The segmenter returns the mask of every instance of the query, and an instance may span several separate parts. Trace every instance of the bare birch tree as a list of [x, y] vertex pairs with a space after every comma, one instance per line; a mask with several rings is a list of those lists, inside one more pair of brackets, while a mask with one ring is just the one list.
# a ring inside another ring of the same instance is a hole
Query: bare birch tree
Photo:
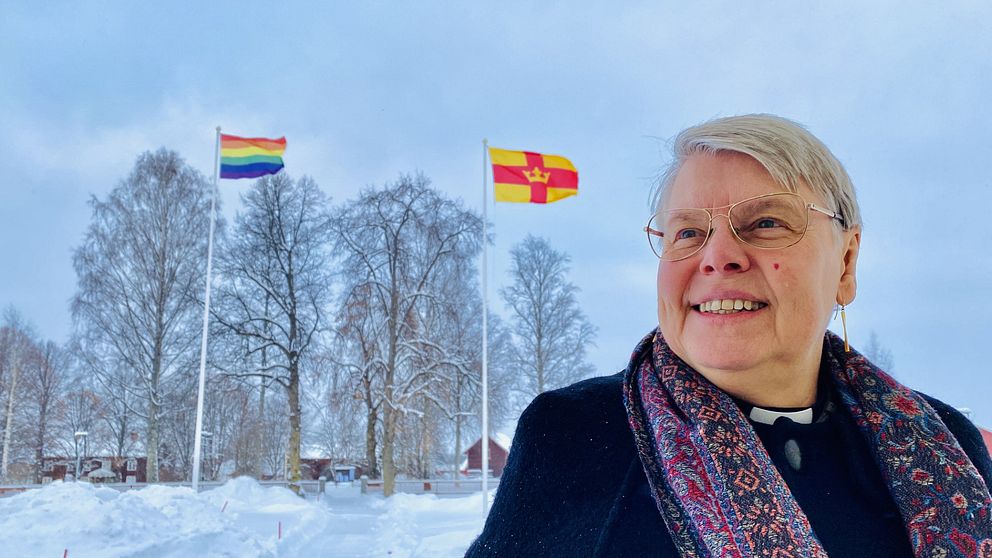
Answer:
[[24, 394], [24, 370], [28, 365], [33, 352], [37, 350], [33, 340], [33, 332], [18, 311], [12, 307], [8, 307], [3, 313], [3, 324], [0, 328], [0, 391], [3, 395], [2, 447], [0, 445], [0, 480], [7, 480], [12, 454], [16, 451], [24, 448], [15, 448], [14, 431], [21, 425], [17, 418], [22, 409]]
[[521, 393], [529, 399], [547, 390], [558, 388], [590, 375], [593, 369], [585, 360], [587, 347], [594, 342], [595, 328], [590, 324], [581, 310], [576, 299], [577, 287], [568, 280], [569, 259], [567, 255], [552, 248], [545, 239], [530, 235], [511, 249], [510, 284], [499, 290], [502, 298], [511, 311], [510, 323], [514, 336], [513, 360], [519, 371]]
[[301, 374], [307, 360], [319, 345], [319, 336], [330, 299], [329, 255], [327, 249], [328, 219], [326, 199], [312, 179], [307, 176], [294, 181], [285, 172], [259, 179], [242, 199], [246, 210], [237, 216], [228, 244], [222, 249], [218, 267], [223, 281], [218, 290], [218, 304], [214, 313], [222, 330], [241, 339], [244, 353], [238, 368], [227, 369], [224, 374], [244, 379], [261, 379], [264, 385], [279, 384], [286, 392], [289, 437], [285, 453], [288, 479], [295, 490], [300, 479], [301, 413]]
[[[342, 261], [343, 313], [356, 311], [361, 327], [352, 329], [354, 351], [351, 366], [363, 384], [369, 407], [381, 409], [382, 470], [385, 495], [393, 494], [397, 469], [395, 461], [396, 439], [403, 415], [417, 412], [417, 404], [441, 383], [441, 363], [426, 356], [425, 351], [435, 345], [423, 323], [424, 308], [441, 304], [439, 283], [449, 262], [474, 259], [481, 247], [482, 225], [479, 216], [434, 190], [425, 176], [401, 176], [399, 180], [380, 189], [365, 189], [359, 197], [340, 208], [333, 221], [334, 242]], [[367, 429], [374, 433], [375, 425], [370, 422]]]
[[[179, 373], [195, 367], [199, 337], [198, 295], [204, 281], [210, 191], [201, 174], [187, 164], [174, 152], [163, 149], [140, 155], [131, 174], [102, 200], [91, 199], [93, 218], [82, 245], [74, 251], [73, 262], [78, 278], [78, 291], [72, 302], [73, 317], [81, 349], [116, 364], [111, 370], [127, 372], [124, 382], [107, 391], [146, 422], [147, 480], [157, 483], [159, 476], [160, 421], [166, 396], [178, 388], [189, 375]], [[106, 383], [118, 382], [119, 378], [106, 377]], [[100, 374], [109, 370], [97, 367]]]

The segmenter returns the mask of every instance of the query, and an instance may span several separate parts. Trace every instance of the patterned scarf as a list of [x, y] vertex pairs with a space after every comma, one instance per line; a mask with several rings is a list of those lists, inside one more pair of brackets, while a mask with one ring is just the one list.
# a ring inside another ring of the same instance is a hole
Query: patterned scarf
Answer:
[[[675, 355], [657, 330], [643, 339], [636, 348], [625, 374], [624, 400], [636, 444], [657, 505], [682, 557], [725, 557], [763, 556], [779, 558], [828, 556], [753, 429], [734, 401]], [[855, 351], [845, 354], [843, 341], [828, 331], [823, 352], [842, 405], [847, 407], [868, 443], [902, 517], [916, 557], [958, 556], [992, 558], [992, 498], [981, 476], [932, 407], [923, 398], [898, 383]]]

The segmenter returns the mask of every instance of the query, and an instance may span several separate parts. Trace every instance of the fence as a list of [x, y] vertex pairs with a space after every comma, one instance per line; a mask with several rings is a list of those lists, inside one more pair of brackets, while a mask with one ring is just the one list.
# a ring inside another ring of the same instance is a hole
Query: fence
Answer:
[[[447, 494], [469, 494], [483, 491], [481, 479], [454, 480], [450, 479], [397, 479], [395, 483], [395, 492], [400, 493], [448, 495]], [[362, 494], [382, 494], [384, 480], [371, 480], [363, 476], [360, 482]], [[489, 478], [489, 490], [498, 486], [498, 479]]]
[[[395, 481], [395, 492], [400, 493], [448, 495], [467, 494], [482, 492], [481, 479], [454, 480], [448, 479], [403, 479]], [[383, 480], [370, 480], [363, 476], [362, 481], [336, 483], [332, 481], [312, 480], [302, 480], [296, 483], [300, 487], [302, 495], [307, 498], [315, 497], [322, 492], [326, 494], [325, 485], [338, 486], [360, 486], [361, 494], [383, 494]], [[43, 488], [44, 484], [12, 484], [10, 485], [0, 485], [0, 497], [9, 496], [29, 490]], [[149, 485], [149, 483], [98, 483], [97, 485], [117, 490], [122, 492], [134, 489], [139, 489]], [[200, 481], [199, 491], [207, 490], [221, 486], [225, 482], [215, 481]], [[261, 486], [277, 486], [288, 488], [289, 482], [282, 480], [272, 480], [270, 481], [258, 481]], [[191, 482], [162, 482], [160, 483], [150, 483], [164, 486], [191, 487]], [[493, 490], [498, 484], [498, 479], [490, 478], [488, 487]]]
[[[179, 487], [192, 487], [190, 482], [130, 483], [108, 483], [100, 482], [93, 485], [114, 489], [123, 492], [134, 489], [139, 489], [151, 485]], [[0, 485], [0, 497], [7, 496], [33, 489], [43, 488], [46, 484], [10, 484], [8, 485]], [[305, 496], [318, 494], [321, 487], [321, 481], [313, 480], [304, 480], [297, 483]], [[221, 486], [225, 483], [221, 481], [199, 481], [199, 491], [207, 490]], [[288, 489], [289, 483], [283, 480], [274, 480], [272, 481], [256, 481], [263, 486], [280, 486]], [[350, 485], [352, 483], [341, 483]]]

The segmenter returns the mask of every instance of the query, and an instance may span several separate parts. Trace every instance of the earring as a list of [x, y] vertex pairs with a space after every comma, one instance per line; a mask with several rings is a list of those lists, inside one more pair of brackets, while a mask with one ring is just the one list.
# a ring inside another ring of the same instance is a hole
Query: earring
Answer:
[[850, 352], [846, 324], [846, 311], [845, 313], [846, 306], [843, 304], [841, 304], [840, 315], [841, 315], [845, 348], [845, 352]]

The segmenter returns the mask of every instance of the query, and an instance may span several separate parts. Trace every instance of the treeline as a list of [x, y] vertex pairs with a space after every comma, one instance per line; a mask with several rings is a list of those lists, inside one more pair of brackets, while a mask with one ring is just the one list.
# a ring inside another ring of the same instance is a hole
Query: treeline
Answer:
[[[300, 479], [302, 451], [360, 465], [372, 478], [383, 477], [388, 495], [398, 474], [426, 477], [458, 468], [466, 445], [480, 436], [481, 312], [477, 262], [484, 241], [492, 241], [479, 215], [438, 190], [421, 174], [405, 175], [335, 205], [310, 177], [294, 178], [284, 172], [254, 181], [232, 223], [224, 223], [217, 206], [205, 414], [206, 478], [225, 472]], [[141, 154], [132, 172], [104, 198], [91, 200], [92, 222], [72, 257], [79, 287], [71, 303], [74, 336], [64, 347], [39, 339], [13, 310], [7, 312], [0, 339], [0, 399], [5, 405], [3, 461], [32, 462], [40, 479], [41, 457], [55, 453], [75, 455], [74, 431], [88, 431], [89, 454], [123, 455], [138, 446], [147, 459], [146, 477], [153, 483], [164, 468], [188, 479], [192, 464], [197, 376], [199, 364], [211, 188], [210, 181], [170, 150]], [[593, 373], [584, 356], [595, 334], [576, 301], [576, 287], [567, 279], [569, 257], [531, 235], [512, 249], [509, 278], [499, 293], [510, 313], [505, 320], [491, 311], [488, 320], [491, 413], [496, 426], [512, 418], [535, 395]]]

